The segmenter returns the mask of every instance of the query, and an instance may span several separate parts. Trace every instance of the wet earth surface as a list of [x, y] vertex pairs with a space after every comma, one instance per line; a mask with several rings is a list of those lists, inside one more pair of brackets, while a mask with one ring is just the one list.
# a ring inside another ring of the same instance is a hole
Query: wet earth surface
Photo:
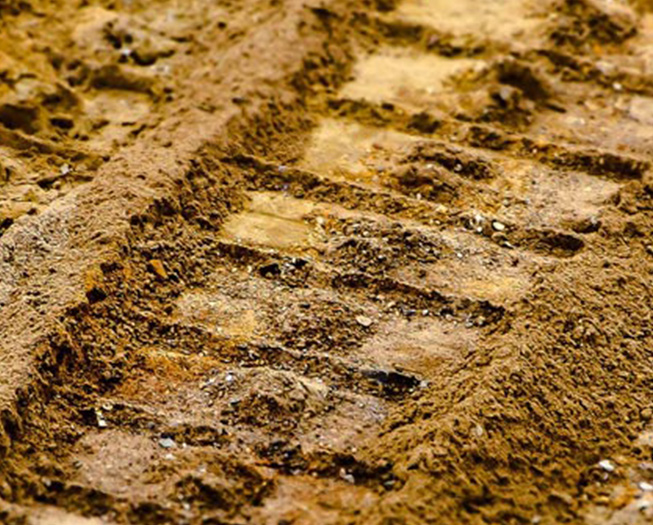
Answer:
[[268, 1], [191, 0], [53, 2], [0, 0], [0, 499], [0, 522], [14, 524], [200, 523], [204, 524], [421, 523], [649, 523], [653, 518], [653, 346], [651, 308], [653, 297], [653, 4], [647, 1], [536, 0]]

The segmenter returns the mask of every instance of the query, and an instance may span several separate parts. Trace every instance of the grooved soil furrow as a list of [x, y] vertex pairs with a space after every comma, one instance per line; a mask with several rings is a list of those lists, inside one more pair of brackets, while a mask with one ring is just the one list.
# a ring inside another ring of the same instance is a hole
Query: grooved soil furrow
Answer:
[[[0, 522], [37, 524], [198, 523], [645, 523], [653, 519], [651, 367], [653, 184], [651, 177], [653, 9], [644, 2], [589, 0], [444, 0], [284, 2], [82, 2], [79, 6], [35, 1], [0, 3], [1, 35], [24, 39], [20, 51], [0, 49], [0, 171], [0, 337]], [[36, 36], [30, 29], [38, 19], [52, 20], [51, 33]]]

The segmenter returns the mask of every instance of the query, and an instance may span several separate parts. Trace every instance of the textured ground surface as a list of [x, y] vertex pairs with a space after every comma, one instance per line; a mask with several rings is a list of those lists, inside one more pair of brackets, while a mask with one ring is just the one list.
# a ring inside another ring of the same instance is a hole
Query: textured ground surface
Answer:
[[566, 0], [376, 0], [229, 0], [83, 1], [0, 0], [0, 523], [37, 525], [144, 524], [649, 523], [653, 518], [653, 176], [653, 5], [650, 1]]

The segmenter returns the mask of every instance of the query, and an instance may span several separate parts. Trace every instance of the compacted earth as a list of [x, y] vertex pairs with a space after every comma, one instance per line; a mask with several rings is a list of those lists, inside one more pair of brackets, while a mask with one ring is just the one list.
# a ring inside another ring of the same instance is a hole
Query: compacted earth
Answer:
[[644, 0], [0, 0], [0, 522], [14, 525], [207, 524], [651, 523], [653, 513], [653, 1]]

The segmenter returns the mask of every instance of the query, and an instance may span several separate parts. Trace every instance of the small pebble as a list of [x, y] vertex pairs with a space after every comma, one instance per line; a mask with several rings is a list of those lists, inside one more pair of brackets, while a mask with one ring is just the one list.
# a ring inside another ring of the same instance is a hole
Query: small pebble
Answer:
[[159, 440], [159, 445], [163, 448], [168, 449], [177, 447], [176, 446], [176, 444], [174, 440], [170, 438], [163, 438]]
[[355, 484], [355, 479], [353, 475], [349, 473], [348, 473], [344, 468], [340, 470], [340, 477], [345, 481], [351, 484]]
[[613, 462], [609, 460], [601, 460], [598, 464], [598, 466], [607, 472], [613, 472], [616, 468]]
[[96, 414], [97, 424], [99, 428], [107, 428], [107, 423], [105, 419], [104, 418], [103, 414], [100, 410], [96, 410]]
[[150, 260], [148, 265], [150, 270], [157, 275], [160, 279], [167, 279], [168, 275], [163, 264], [161, 260], [155, 259]]
[[644, 491], [648, 492], [653, 491], [653, 484], [646, 482], [640, 482], [638, 485], [641, 490]]
[[368, 317], [364, 316], [358, 316], [357, 315], [356, 320], [361, 326], [365, 327], [369, 327], [373, 324], [373, 320]]
[[492, 224], [493, 228], [497, 231], [504, 231], [506, 227], [505, 226], [504, 224], [498, 221], [494, 221]]

